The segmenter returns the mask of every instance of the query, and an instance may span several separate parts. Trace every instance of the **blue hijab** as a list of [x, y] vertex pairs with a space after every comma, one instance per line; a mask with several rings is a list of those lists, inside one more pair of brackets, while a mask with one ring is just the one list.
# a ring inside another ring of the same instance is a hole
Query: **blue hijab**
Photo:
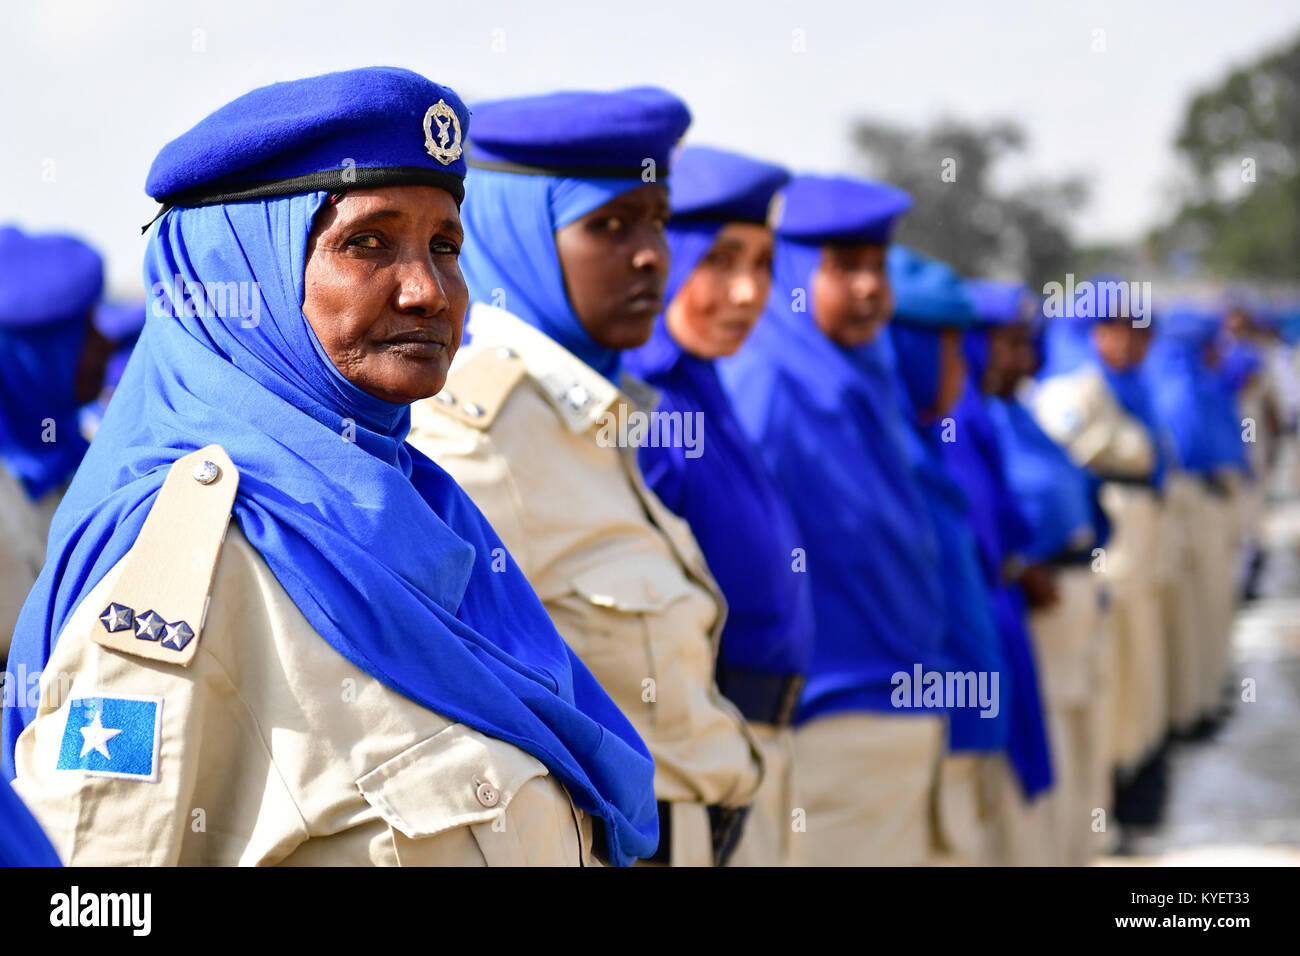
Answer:
[[609, 178], [573, 178], [472, 168], [467, 179], [467, 198], [461, 213], [465, 237], [460, 262], [472, 300], [503, 308], [545, 334], [617, 385], [621, 369], [621, 351], [604, 348], [593, 340], [574, 311], [567, 294], [555, 240], [555, 232], [625, 192], [646, 185], [639, 179]]
[[[806, 574], [794, 570], [796, 550], [802, 542], [790, 506], [740, 425], [720, 381], [714, 362], [688, 354], [672, 337], [661, 312], [649, 343], [625, 356], [626, 370], [655, 386], [661, 394], [659, 413], [703, 414], [702, 446], [698, 457], [688, 458], [684, 447], [641, 447], [638, 456], [644, 478], [668, 508], [687, 520], [728, 603], [728, 612], [720, 652], [723, 692], [726, 666], [786, 675], [802, 673], [812, 651], [812, 598]], [[708, 253], [722, 224], [718, 222], [670, 223], [666, 232], [672, 260], [664, 302], [670, 303], [692, 271]]]
[[[565, 785], [577, 806], [605, 820], [611, 861], [620, 865], [652, 852], [658, 839], [652, 761], [635, 731], [558, 635], [541, 604], [512, 561], [505, 573], [494, 573], [489, 558], [501, 541], [468, 497], [442, 469], [405, 443], [410, 409], [363, 393], [336, 371], [302, 313], [308, 235], [325, 192], [232, 204], [172, 209], [160, 220], [145, 254], [145, 280], [154, 297], [151, 315], [93, 445], [54, 519], [46, 565], [21, 614], [10, 659], [43, 669], [58, 635], [83, 597], [131, 547], [173, 460], [212, 442], [221, 443], [241, 471], [233, 518], [314, 629], [348, 661], [412, 701], [537, 756]], [[259, 321], [214, 314], [197, 283], [220, 280], [258, 289]], [[7, 777], [14, 776], [14, 742], [36, 712], [30, 707], [4, 710], [4, 760]], [[186, 291], [179, 303], [170, 292], [178, 282]], [[356, 441], [339, 440], [346, 427]]]
[[941, 542], [946, 600], [946, 636], [957, 670], [998, 673], [1000, 707], [996, 718], [989, 718], [968, 707], [950, 712], [950, 746], [954, 751], [1005, 749], [1027, 799], [1048, 788], [1053, 778], [1034, 658], [1025, 621], [1026, 609], [1020, 586], [1003, 581], [1003, 566], [1026, 543], [1029, 531], [1007, 482], [995, 432], [985, 413], [976, 382], [968, 373], [963, 394], [944, 422], [923, 422], [917, 412], [932, 407], [939, 394], [941, 329], [967, 327], [977, 318], [974, 305], [959, 277], [947, 266], [898, 247], [891, 251], [891, 272], [898, 310], [890, 330], [913, 431], [913, 460]]
[[102, 262], [98, 254], [75, 238], [59, 235], [28, 236], [14, 228], [0, 229], [0, 355], [4, 355], [4, 371], [0, 378], [0, 463], [20, 481], [32, 502], [64, 484], [80, 464], [88, 446], [80, 433], [75, 389], [79, 358], [85, 341], [91, 308], [102, 288]]
[[1020, 583], [1004, 579], [1004, 569], [1010, 558], [1024, 559], [1034, 536], [1022, 503], [1012, 485], [1001, 442], [976, 378], [969, 378], [965, 393], [952, 412], [958, 440], [941, 446], [950, 474], [970, 500], [970, 518], [1004, 658], [1003, 700], [1007, 702], [1008, 737], [1006, 751], [1027, 799], [1051, 787], [1052, 775], [1047, 728], [1033, 647], [1028, 627], [1028, 603]]
[[742, 425], [793, 507], [806, 555], [816, 631], [799, 720], [844, 711], [874, 711], [905, 715], [891, 705], [892, 677], [919, 664], [926, 670], [947, 671], [941, 618], [929, 611], [944, 604], [938, 541], [908, 457], [905, 428], [887, 335], [852, 351], [837, 346], [820, 331], [808, 310], [812, 276], [821, 258], [821, 245], [784, 239], [777, 237], [770, 303], [752, 335], [735, 356], [715, 362]]
[[944, 266], [897, 245], [890, 250], [889, 271], [897, 309], [887, 332], [895, 358], [900, 405], [907, 425], [907, 459], [914, 472], [927, 513], [937, 536], [943, 601], [938, 606], [945, 650], [953, 671], [999, 674], [999, 707], [996, 717], [981, 716], [979, 708], [969, 705], [949, 711], [949, 747], [953, 752], [1001, 750], [1006, 746], [1008, 735], [1006, 668], [987, 587], [981, 572], [969, 497], [953, 476], [946, 460], [943, 430], [949, 423], [922, 419], [938, 399], [941, 381], [941, 328], [966, 323], [970, 318], [970, 302], [963, 297], [955, 275]]
[[974, 414], [977, 436], [982, 438], [980, 420], [985, 418], [996, 442], [1007, 493], [1023, 521], [1016, 548], [1029, 563], [1042, 562], [1101, 544], [1106, 529], [1096, 498], [1097, 482], [1083, 469], [1073, 463], [1066, 452], [1041, 429], [1031, 411], [1018, 399], [978, 394], [988, 366], [990, 336], [994, 327], [1032, 323], [1032, 318], [1024, 307], [1028, 289], [1014, 282], [969, 281], [967, 285], [981, 323], [965, 332], [963, 346], [970, 368], [972, 394], [963, 398], [963, 406], [977, 394], [983, 407]]

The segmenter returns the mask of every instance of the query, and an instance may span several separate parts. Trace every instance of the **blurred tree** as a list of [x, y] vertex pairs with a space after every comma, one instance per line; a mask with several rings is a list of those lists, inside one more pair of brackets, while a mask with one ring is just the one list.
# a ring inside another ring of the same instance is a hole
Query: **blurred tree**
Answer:
[[1189, 173], [1180, 191], [1181, 205], [1166, 224], [1152, 233], [1151, 241], [1158, 253], [1170, 260], [1194, 258], [1213, 274], [1268, 278], [1295, 277], [1300, 259], [1300, 164], [1300, 41], [1299, 37], [1285, 49], [1231, 73], [1222, 83], [1191, 98], [1175, 143]]
[[915, 198], [914, 213], [905, 218], [897, 233], [898, 240], [944, 260], [966, 275], [1018, 277], [1036, 287], [1066, 272], [1073, 249], [1067, 227], [1070, 214], [1085, 202], [1086, 186], [1079, 178], [1025, 184], [1013, 192], [996, 191], [992, 179], [997, 164], [1025, 147], [1025, 135], [1017, 124], [1004, 121], [981, 126], [944, 118], [926, 130], [910, 130], [875, 121], [858, 121], [851, 130], [852, 143], [862, 152], [865, 173], [907, 189]]

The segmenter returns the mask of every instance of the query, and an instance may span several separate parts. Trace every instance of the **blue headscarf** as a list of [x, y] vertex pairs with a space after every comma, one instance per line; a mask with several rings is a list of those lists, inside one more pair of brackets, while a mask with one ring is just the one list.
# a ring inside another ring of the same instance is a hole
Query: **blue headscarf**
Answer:
[[91, 307], [102, 289], [102, 260], [92, 249], [73, 237], [60, 235], [28, 236], [13, 228], [0, 229], [0, 351], [4, 364], [0, 382], [0, 463], [20, 481], [32, 502], [64, 484], [77, 468], [88, 448], [79, 431], [76, 377], [88, 327]]
[[959, 276], [944, 264], [918, 255], [902, 246], [891, 250], [890, 265], [897, 305], [890, 331], [912, 427], [914, 466], [941, 542], [946, 602], [946, 638], [957, 670], [998, 673], [1000, 707], [996, 718], [985, 717], [972, 708], [954, 710], [950, 716], [950, 746], [954, 751], [1005, 749], [1027, 798], [1051, 786], [1051, 767], [1036, 670], [1025, 620], [1026, 610], [1019, 586], [1003, 581], [1003, 565], [1027, 541], [1028, 529], [1008, 485], [994, 431], [984, 411], [976, 381], [968, 374], [963, 394], [944, 422], [921, 422], [918, 411], [931, 408], [938, 396], [941, 329], [968, 327], [977, 317], [975, 304]]
[[715, 362], [742, 424], [793, 507], [802, 538], [813, 595], [815, 638], [799, 720], [837, 712], [861, 710], [900, 713], [891, 705], [892, 677], [919, 664], [926, 670], [947, 671], [941, 620], [926, 609], [943, 606], [939, 551], [934, 530], [908, 459], [905, 430], [887, 335], [848, 351], [824, 336], [808, 311], [812, 278], [821, 258], [821, 245], [781, 239], [778, 231], [771, 297], [763, 318], [737, 355]]
[[[1018, 549], [1029, 563], [1048, 561], [1082, 549], [1100, 545], [1107, 530], [1096, 497], [1097, 482], [1042, 430], [1031, 412], [1019, 399], [979, 394], [983, 408], [975, 413], [974, 422], [986, 417], [996, 441], [1007, 489], [1023, 522], [1023, 532], [1018, 541]], [[981, 324], [966, 330], [963, 347], [970, 366], [971, 392], [978, 396], [990, 356], [989, 338], [994, 327], [1021, 324], [1033, 326], [1035, 316], [1026, 304], [1031, 301], [1028, 288], [1021, 283], [973, 280], [966, 283]], [[964, 408], [973, 396], [963, 398]]]
[[[689, 459], [684, 447], [641, 447], [638, 458], [646, 481], [668, 508], [687, 520], [728, 603], [728, 613], [719, 658], [727, 666], [784, 675], [801, 673], [807, 665], [813, 636], [812, 599], [806, 574], [794, 571], [795, 554], [801, 540], [792, 510], [740, 425], [719, 380], [714, 362], [689, 354], [673, 339], [661, 312], [649, 343], [625, 356], [627, 370], [660, 390], [659, 413], [703, 414], [702, 448], [698, 457]], [[705, 178], [711, 215], [758, 214], [780, 183], [771, 181], [770, 170], [778, 168], [718, 151], [686, 151], [673, 173], [687, 195], [703, 193], [698, 179]], [[672, 258], [664, 302], [671, 303], [683, 284], [710, 250], [724, 221], [672, 221], [666, 236]], [[747, 184], [764, 177], [768, 185], [753, 195]], [[725, 667], [720, 670], [721, 689], [726, 693]]]
[[[495, 574], [489, 560], [501, 541], [471, 501], [442, 469], [405, 443], [410, 408], [378, 399], [353, 386], [334, 368], [302, 313], [308, 236], [325, 192], [232, 204], [173, 209], [161, 219], [146, 251], [145, 280], [155, 299], [152, 313], [93, 445], [54, 520], [47, 563], [21, 614], [10, 658], [32, 670], [44, 668], [56, 638], [83, 597], [132, 546], [173, 460], [212, 442], [221, 444], [241, 471], [233, 518], [313, 628], [342, 656], [398, 694], [534, 755], [567, 787], [576, 805], [606, 821], [611, 862], [623, 864], [652, 852], [658, 838], [652, 760], [631, 726], [556, 632], [539, 600], [513, 562]], [[261, 312], [256, 322], [237, 314], [216, 316], [197, 283], [242, 282]], [[14, 742], [36, 712], [31, 706], [4, 711], [4, 760], [7, 777], [14, 776]]]
[[465, 237], [460, 262], [472, 300], [501, 307], [542, 332], [616, 384], [621, 368], [621, 351], [604, 348], [591, 338], [570, 304], [555, 241], [555, 232], [619, 195], [646, 184], [639, 179], [609, 178], [573, 178], [472, 169], [466, 181], [471, 184], [461, 213]]

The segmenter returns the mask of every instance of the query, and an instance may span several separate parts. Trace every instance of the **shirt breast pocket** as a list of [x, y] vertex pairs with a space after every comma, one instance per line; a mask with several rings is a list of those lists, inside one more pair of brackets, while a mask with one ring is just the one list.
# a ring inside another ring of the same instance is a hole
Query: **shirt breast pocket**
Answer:
[[566, 792], [538, 759], [518, 748], [457, 723], [403, 751], [357, 780], [357, 789], [388, 825], [399, 866], [484, 864], [489, 866], [580, 865], [582, 849], [578, 824]]
[[642, 562], [604, 565], [573, 576], [570, 591], [550, 604], [557, 627], [621, 710], [645, 736], [671, 738], [690, 734], [691, 693], [711, 686], [714, 654], [709, 633], [718, 610], [708, 593], [693, 587], [677, 566], [651, 558]]

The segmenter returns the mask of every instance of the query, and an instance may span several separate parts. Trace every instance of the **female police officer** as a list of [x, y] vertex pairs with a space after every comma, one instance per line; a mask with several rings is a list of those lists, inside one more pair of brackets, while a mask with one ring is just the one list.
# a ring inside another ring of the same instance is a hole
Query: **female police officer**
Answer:
[[793, 822], [810, 865], [920, 864], [932, 858], [937, 842], [931, 804], [946, 731], [943, 710], [904, 709], [894, 705], [895, 674], [947, 669], [941, 624], [932, 611], [943, 603], [937, 545], [906, 451], [904, 423], [886, 337], [881, 337], [894, 309], [885, 257], [895, 223], [912, 204], [907, 194], [884, 183], [797, 174], [785, 191], [776, 236], [773, 288], [767, 310], [743, 348], [716, 364], [741, 422], [794, 509], [812, 593], [815, 625], [813, 651], [796, 721], [795, 758], [803, 814]]
[[655, 760], [662, 837], [654, 860], [680, 866], [724, 862], [738, 834], [737, 824], [761, 777], [761, 757], [740, 713], [718, 693], [712, 676], [724, 605], [690, 529], [646, 487], [637, 464], [634, 427], [645, 420], [646, 386], [621, 377], [621, 351], [644, 343], [661, 308], [668, 257], [662, 229], [669, 215], [667, 189], [661, 182], [670, 149], [690, 123], [685, 104], [665, 91], [647, 88], [611, 93], [571, 92], [477, 105], [470, 157], [472, 200], [466, 207], [464, 267], [474, 304], [468, 326], [473, 341], [441, 396], [415, 406], [411, 440], [455, 476], [501, 533], [563, 634], [643, 735]]
[[779, 167], [727, 151], [698, 146], [685, 148], [673, 165], [672, 216], [666, 234], [671, 256], [665, 308], [648, 343], [627, 356], [627, 369], [662, 392], [658, 412], [693, 417], [706, 425], [699, 447], [642, 445], [638, 457], [647, 482], [665, 505], [688, 521], [727, 600], [729, 613], [722, 637], [717, 674], [720, 690], [741, 710], [764, 746], [765, 772], [734, 859], [738, 865], [775, 865], [797, 861], [791, 825], [796, 808], [790, 725], [812, 642], [811, 593], [798, 555], [801, 542], [790, 506], [738, 423], [712, 361], [737, 350], [763, 313], [771, 281], [773, 238], [766, 221], [774, 195], [790, 176]]
[[40, 569], [50, 522], [69, 480], [88, 448], [78, 429], [78, 407], [98, 393], [107, 357], [104, 338], [94, 331], [89, 317], [103, 285], [103, 264], [99, 254], [75, 237], [57, 234], [31, 235], [11, 227], [0, 229], [0, 353], [4, 358], [4, 373], [0, 377], [0, 666], [4, 661], [20, 608]]
[[66, 861], [78, 863], [580, 863], [589, 857], [592, 814], [609, 860], [622, 864], [653, 850], [656, 838], [650, 761], [635, 733], [561, 640], [521, 574], [488, 566], [501, 541], [450, 477], [404, 443], [411, 401], [438, 392], [459, 342], [467, 295], [457, 264], [466, 110], [455, 93], [406, 70], [371, 68], [265, 87], [239, 98], [163, 149], [149, 174], [148, 191], [168, 205], [145, 256], [153, 312], [91, 450], [56, 519], [47, 564], [22, 614], [14, 650], [31, 668], [45, 667], [39, 698], [5, 710], [5, 767]]

